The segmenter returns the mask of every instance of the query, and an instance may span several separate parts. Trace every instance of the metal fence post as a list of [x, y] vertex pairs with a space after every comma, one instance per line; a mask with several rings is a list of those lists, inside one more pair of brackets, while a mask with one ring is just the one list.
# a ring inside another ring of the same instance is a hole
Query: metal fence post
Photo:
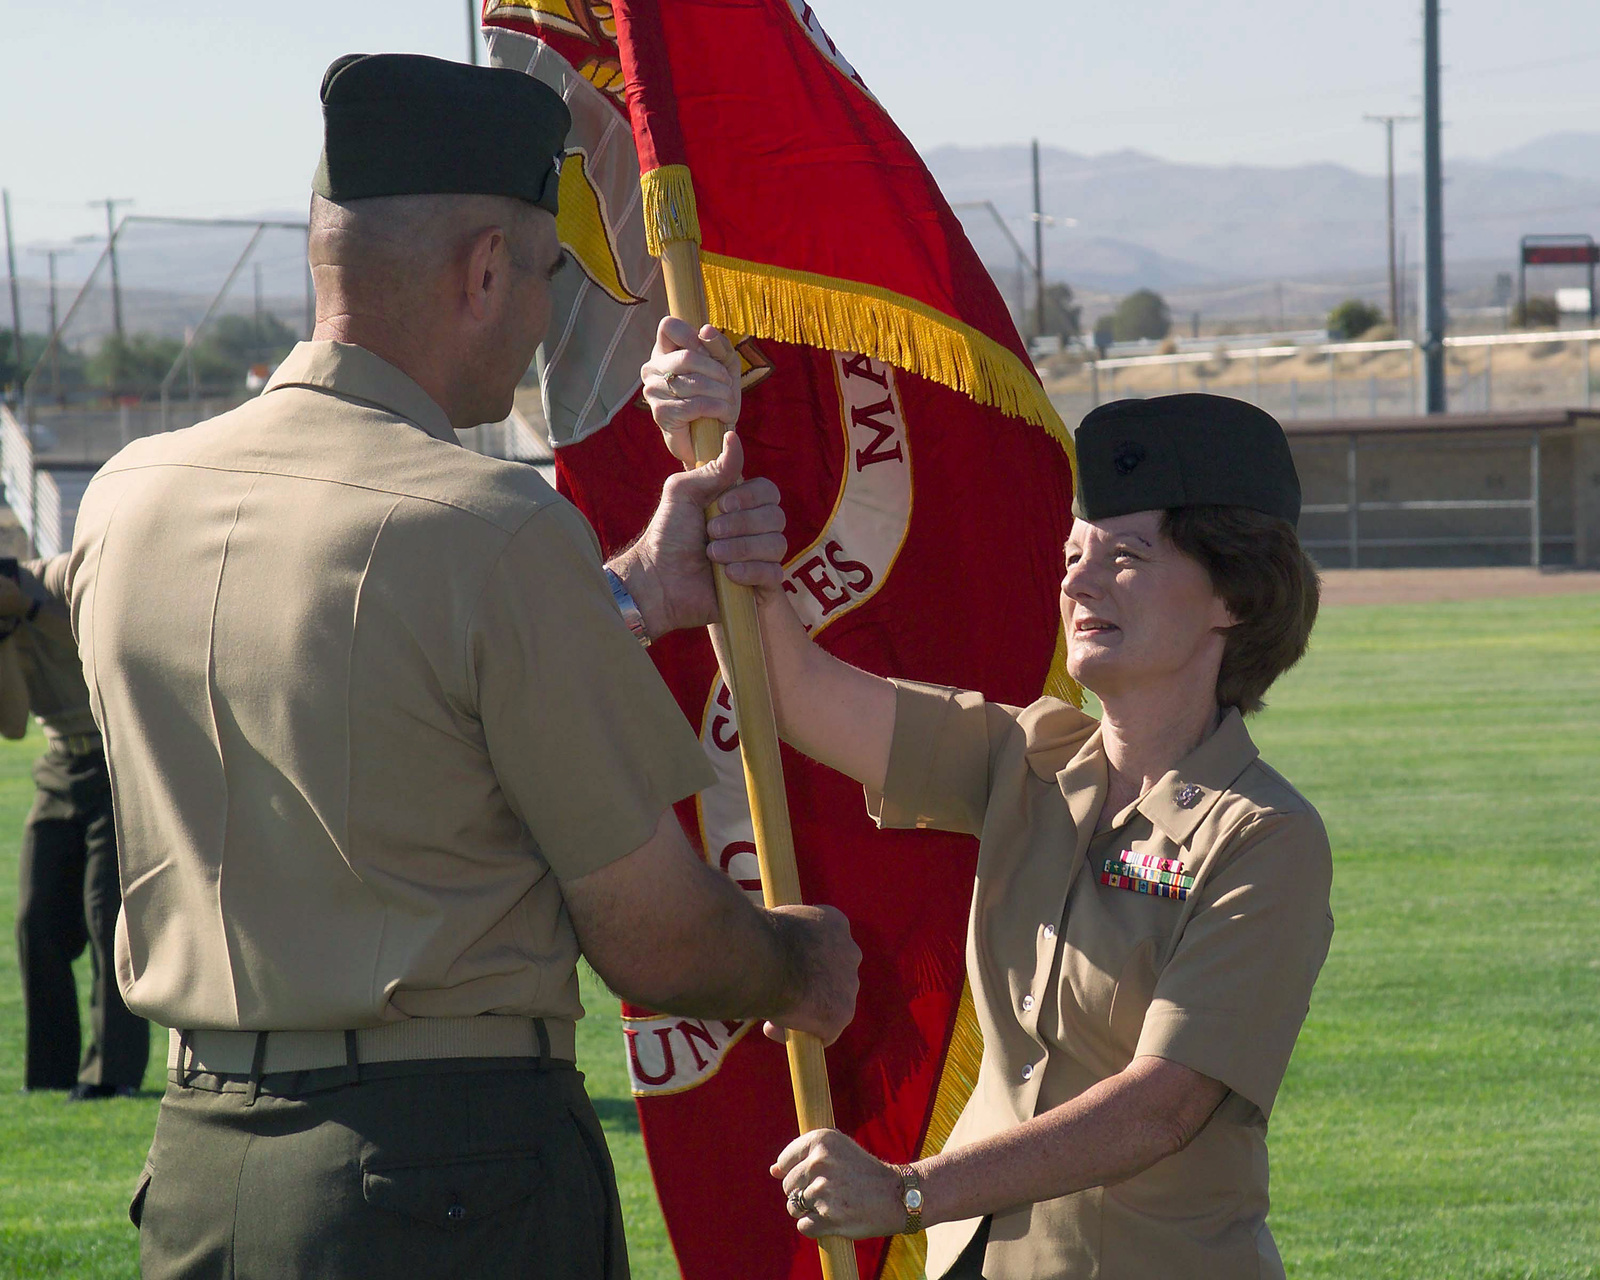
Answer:
[[1259, 350], [1253, 354], [1252, 371], [1252, 398], [1259, 408], [1261, 400], [1260, 371], [1260, 354]]
[[1492, 412], [1492, 361], [1493, 343], [1484, 345], [1485, 361], [1483, 381], [1484, 391], [1484, 409], [1485, 413]]
[[1409, 369], [1410, 395], [1410, 405], [1412, 416], [1416, 415], [1418, 407], [1418, 390], [1417, 367], [1418, 349], [1417, 344], [1413, 341], [1410, 348]]
[[1090, 377], [1091, 409], [1099, 406], [1100, 402], [1098, 366], [1098, 361], [1088, 361]]
[[1532, 567], [1539, 568], [1542, 564], [1542, 526], [1541, 503], [1541, 432], [1535, 431], [1532, 438], [1530, 453], [1530, 531], [1531, 553], [1530, 560]]
[[1375, 375], [1369, 375], [1368, 383], [1369, 399], [1369, 417], [1376, 417], [1378, 413], [1378, 403], [1377, 380]]
[[1290, 415], [1291, 419], [1295, 419], [1299, 417], [1298, 400], [1298, 378], [1291, 378], [1290, 383]]
[[1337, 393], [1336, 354], [1330, 349], [1327, 353], [1329, 366], [1329, 392], [1330, 396], [1329, 413], [1330, 418], [1338, 416], [1337, 409]]
[[1357, 460], [1358, 436], [1352, 432], [1348, 438], [1347, 465], [1347, 493], [1349, 551], [1350, 569], [1359, 568], [1359, 497]]
[[1591, 370], [1592, 340], [1586, 340], [1584, 344], [1583, 377], [1583, 403], [1586, 409], [1592, 407], [1592, 379]]

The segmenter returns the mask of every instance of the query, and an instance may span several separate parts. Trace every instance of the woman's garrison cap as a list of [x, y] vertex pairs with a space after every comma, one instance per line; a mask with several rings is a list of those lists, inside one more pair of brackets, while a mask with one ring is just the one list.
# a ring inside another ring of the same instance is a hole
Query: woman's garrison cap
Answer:
[[1269, 413], [1241, 400], [1209, 394], [1176, 394], [1144, 399], [1122, 399], [1093, 409], [1075, 432], [1077, 467], [1073, 513], [1090, 522], [1139, 511], [1206, 505], [1241, 506], [1297, 523], [1302, 493], [1284, 429]]

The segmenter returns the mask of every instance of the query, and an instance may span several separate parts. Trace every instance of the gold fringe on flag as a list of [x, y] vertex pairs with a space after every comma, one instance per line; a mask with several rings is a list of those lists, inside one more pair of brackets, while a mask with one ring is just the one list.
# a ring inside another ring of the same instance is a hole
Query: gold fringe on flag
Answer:
[[[964, 981], [953, 1029], [924, 1139], [917, 1158], [926, 1158], [942, 1151], [977, 1082], [983, 1047], [970, 984]], [[894, 1237], [887, 1252], [879, 1280], [922, 1280], [925, 1270], [927, 1246], [925, 1233]]]
[[1081, 709], [1084, 701], [1083, 687], [1067, 672], [1067, 639], [1064, 621], [1059, 629], [1055, 650], [1043, 690], [1044, 695], [1064, 700]]
[[927, 378], [1045, 429], [1072, 457], [1071, 437], [1032, 369], [1014, 353], [976, 329], [911, 298], [872, 286], [703, 252], [701, 258], [711, 321], [719, 327], [757, 337], [865, 355]]
[[641, 175], [642, 207], [647, 251], [654, 257], [661, 257], [666, 243], [687, 240], [699, 245], [701, 237], [694, 186], [689, 169], [684, 165], [664, 165]]

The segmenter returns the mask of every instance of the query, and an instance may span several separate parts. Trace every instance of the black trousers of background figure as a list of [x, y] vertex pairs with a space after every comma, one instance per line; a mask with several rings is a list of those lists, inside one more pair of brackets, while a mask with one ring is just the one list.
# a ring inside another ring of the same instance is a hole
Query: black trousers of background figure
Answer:
[[[73, 755], [50, 750], [35, 763], [36, 797], [23, 832], [16, 931], [26, 1019], [25, 1085], [29, 1088], [68, 1089], [75, 1084], [139, 1087], [147, 1065], [150, 1039], [148, 1023], [129, 1012], [118, 990], [113, 955], [115, 927], [121, 903], [110, 782], [102, 751]], [[78, 997], [71, 964], [88, 948], [91, 958], [90, 1035], [82, 1047]]]

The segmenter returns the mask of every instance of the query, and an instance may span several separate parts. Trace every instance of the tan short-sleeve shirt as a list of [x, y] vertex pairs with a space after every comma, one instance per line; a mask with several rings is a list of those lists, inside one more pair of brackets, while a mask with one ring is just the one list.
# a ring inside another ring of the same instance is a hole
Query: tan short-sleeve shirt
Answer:
[[[1097, 837], [1108, 774], [1097, 721], [1051, 698], [1021, 710], [988, 703], [975, 694], [897, 681], [896, 723], [885, 792], [868, 800], [881, 826], [932, 826], [977, 835], [980, 849], [968, 944], [968, 970], [985, 1047], [977, 1086], [947, 1145], [952, 1148], [1000, 1132], [1070, 1100], [1145, 1054], [1174, 1060], [1226, 1084], [1232, 1092], [1188, 1147], [1124, 1183], [994, 1214], [984, 1268], [988, 1280], [1049, 1276], [1133, 1280], [1155, 1277], [1282, 1277], [1283, 1269], [1268, 1227], [1267, 1120], [1331, 939], [1331, 853], [1316, 811], [1281, 776], [1261, 762], [1238, 712]], [[1100, 882], [1106, 864], [1144, 859], [1181, 866], [1195, 881], [1184, 899], [1131, 891]], [[971, 1240], [976, 1220], [930, 1229], [928, 1275], [939, 1277]]]
[[[19, 625], [12, 641], [28, 690], [29, 704], [51, 746], [67, 744], [81, 750], [98, 742], [98, 731], [92, 716], [78, 652], [65, 619], [56, 614], [46, 614]], [[40, 604], [65, 598], [63, 582], [67, 557], [59, 555], [47, 561], [34, 560], [22, 565], [18, 580], [26, 595]]]
[[666, 807], [712, 780], [696, 737], [614, 608], [588, 524], [530, 468], [463, 450], [439, 407], [401, 371], [358, 346], [301, 343], [257, 400], [192, 429], [135, 442], [105, 466], [84, 495], [68, 574], [74, 623], [96, 718], [104, 731], [117, 817], [125, 905], [117, 938], [118, 981], [131, 1009], [162, 1024], [189, 1029], [352, 1029], [410, 1017], [582, 1016], [574, 968], [579, 948], [559, 887], [630, 852], [648, 840]]

